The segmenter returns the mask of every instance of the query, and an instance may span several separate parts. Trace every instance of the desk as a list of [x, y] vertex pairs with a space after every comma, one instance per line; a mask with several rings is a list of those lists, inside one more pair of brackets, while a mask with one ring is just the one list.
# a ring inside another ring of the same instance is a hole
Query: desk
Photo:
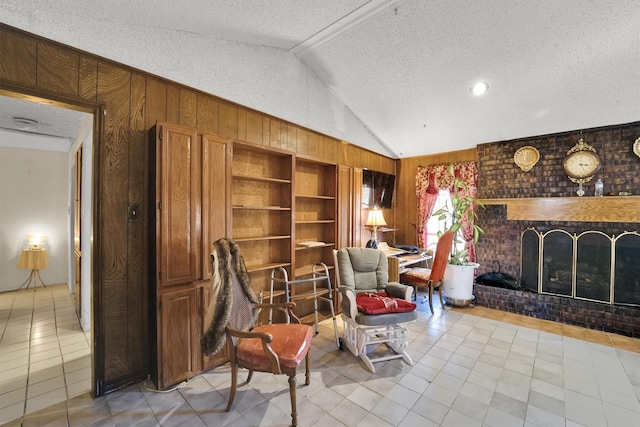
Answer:
[[24, 269], [31, 269], [31, 273], [27, 279], [19, 288], [21, 288], [28, 283], [26, 290], [28, 289], [32, 281], [34, 282], [34, 291], [37, 284], [37, 279], [41, 282], [43, 287], [47, 287], [46, 286], [40, 276], [39, 270], [48, 267], [48, 258], [46, 249], [42, 248], [30, 248], [23, 250], [19, 259], [17, 266]]
[[400, 274], [406, 271], [408, 266], [423, 263], [432, 258], [430, 255], [422, 256], [418, 254], [411, 255], [399, 256], [388, 257], [389, 282], [399, 282]]

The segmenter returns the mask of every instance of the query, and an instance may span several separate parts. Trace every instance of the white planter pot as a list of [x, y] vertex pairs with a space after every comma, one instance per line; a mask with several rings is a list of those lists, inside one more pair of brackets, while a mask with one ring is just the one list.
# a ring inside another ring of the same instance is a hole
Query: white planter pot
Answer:
[[464, 266], [448, 264], [446, 268], [443, 283], [443, 290], [445, 302], [455, 306], [468, 306], [473, 300], [473, 290], [474, 270], [479, 267], [479, 264], [476, 263]]

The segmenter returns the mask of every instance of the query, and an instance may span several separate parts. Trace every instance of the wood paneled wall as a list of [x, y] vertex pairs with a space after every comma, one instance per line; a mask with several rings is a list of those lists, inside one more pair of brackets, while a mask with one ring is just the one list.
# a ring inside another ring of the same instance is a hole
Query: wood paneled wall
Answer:
[[[148, 131], [157, 120], [195, 128], [199, 131], [275, 147], [353, 167], [362, 167], [395, 174], [395, 160], [228, 101], [76, 49], [0, 24], [0, 94], [27, 98], [92, 112], [103, 117], [96, 117], [94, 174], [94, 248], [95, 260], [93, 292], [95, 303], [94, 321], [96, 392], [101, 394], [146, 377], [149, 370], [148, 246], [147, 226], [149, 215], [145, 210], [148, 194]], [[127, 206], [130, 202], [143, 207], [140, 221], [127, 221]]]
[[478, 160], [476, 148], [464, 150], [455, 151], [433, 155], [410, 157], [412, 158], [399, 159], [396, 177], [395, 220], [397, 230], [396, 233], [396, 243], [417, 245], [416, 224], [416, 216], [417, 200], [415, 192], [415, 178], [417, 167], [422, 166], [448, 164], [459, 162], [476, 161]]

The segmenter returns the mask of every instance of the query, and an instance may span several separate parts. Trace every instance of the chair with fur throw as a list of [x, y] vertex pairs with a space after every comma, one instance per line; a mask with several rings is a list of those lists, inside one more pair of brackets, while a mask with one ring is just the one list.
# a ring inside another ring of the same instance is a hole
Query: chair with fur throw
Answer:
[[[232, 378], [229, 400], [225, 412], [230, 411], [236, 394], [238, 367], [249, 369], [247, 383], [251, 380], [254, 371], [288, 375], [291, 404], [292, 425], [297, 427], [296, 388], [296, 370], [305, 359], [306, 385], [310, 384], [310, 360], [309, 351], [312, 334], [312, 327], [300, 324], [300, 320], [292, 313], [295, 303], [268, 304], [260, 304], [251, 286], [244, 260], [237, 245], [230, 240], [222, 238], [213, 243], [212, 259], [213, 265], [213, 276], [211, 280], [211, 297], [205, 318], [206, 331], [201, 338], [201, 346], [205, 354], [210, 355], [221, 350], [226, 340], [229, 347]], [[255, 325], [259, 310], [264, 309], [278, 309], [284, 311], [288, 323]], [[292, 319], [297, 323], [289, 323]]]

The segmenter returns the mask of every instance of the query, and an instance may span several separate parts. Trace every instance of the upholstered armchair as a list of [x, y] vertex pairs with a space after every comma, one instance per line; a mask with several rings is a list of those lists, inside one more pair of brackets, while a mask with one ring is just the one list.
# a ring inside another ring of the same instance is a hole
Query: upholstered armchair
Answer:
[[[344, 327], [344, 344], [356, 356], [360, 357], [370, 371], [375, 372], [374, 363], [399, 358], [403, 359], [407, 364], [412, 365], [413, 361], [406, 351], [408, 334], [407, 323], [416, 320], [415, 304], [411, 303], [413, 288], [396, 282], [388, 283], [388, 263], [385, 253], [376, 249], [350, 247], [334, 251], [337, 284], [342, 296], [342, 316]], [[358, 309], [358, 300], [365, 296], [371, 297], [383, 304], [375, 311], [382, 314], [370, 314]], [[392, 353], [374, 357], [370, 354], [373, 346], [377, 347], [385, 343]], [[387, 297], [379, 296], [380, 292], [385, 292]]]

